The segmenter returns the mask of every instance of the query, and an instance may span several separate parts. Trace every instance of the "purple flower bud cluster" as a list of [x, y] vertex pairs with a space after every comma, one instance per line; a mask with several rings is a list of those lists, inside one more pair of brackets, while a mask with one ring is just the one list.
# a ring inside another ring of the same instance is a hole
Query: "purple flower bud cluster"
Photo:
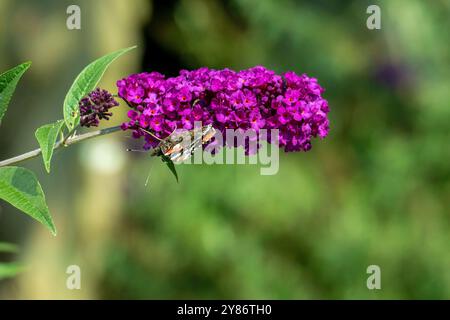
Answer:
[[257, 66], [249, 69], [236, 72], [230, 69], [214, 70], [205, 67], [192, 71], [182, 70], [177, 77], [168, 78], [157, 72], [133, 74], [117, 82], [119, 96], [127, 102], [131, 109], [128, 113], [130, 120], [122, 125], [123, 130], [131, 129], [135, 138], [145, 137], [146, 143], [143, 147], [147, 149], [157, 146], [159, 141], [145, 131], [150, 131], [163, 140], [176, 129], [193, 129], [194, 121], [201, 121], [203, 125], [213, 124], [214, 128], [221, 131], [225, 138], [227, 129], [253, 129], [257, 132], [261, 129], [280, 129], [279, 145], [287, 151], [306, 151], [311, 149], [311, 137], [326, 137], [329, 130], [329, 121], [327, 117], [329, 111], [328, 102], [320, 96], [324, 91], [315, 78], [290, 72], [280, 75], [261, 66]]
[[101, 119], [109, 120], [109, 117], [113, 115], [110, 111], [111, 108], [120, 105], [108, 91], [97, 88], [97, 89], [88, 94], [88, 96], [81, 99], [79, 103], [80, 113], [80, 125], [85, 127], [98, 126]]

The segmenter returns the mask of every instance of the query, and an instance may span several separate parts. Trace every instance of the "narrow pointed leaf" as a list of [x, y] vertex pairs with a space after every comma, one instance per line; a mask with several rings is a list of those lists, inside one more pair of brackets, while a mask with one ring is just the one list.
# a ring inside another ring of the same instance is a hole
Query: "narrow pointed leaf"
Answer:
[[24, 73], [30, 66], [32, 62], [25, 62], [1, 74], [0, 75], [0, 125], [4, 114], [5, 114], [12, 96], [18, 83], [20, 79]]
[[79, 125], [80, 119], [79, 109], [78, 105], [79, 101], [89, 93], [94, 90], [108, 67], [113, 61], [122, 55], [137, 47], [133, 46], [134, 47], [125, 48], [106, 55], [94, 61], [84, 68], [74, 81], [65, 98], [63, 109], [66, 126], [71, 130]]
[[2, 167], [0, 170], [0, 198], [9, 203], [44, 225], [51, 231], [53, 235], [56, 235], [56, 230], [48, 209], [43, 191], [34, 173], [27, 169], [20, 167]]
[[167, 166], [172, 173], [176, 179], [177, 183], [179, 182], [178, 177], [178, 175], [174, 164], [172, 160], [168, 157], [164, 155], [161, 156], [162, 161], [166, 163]]
[[48, 173], [50, 173], [51, 159], [52, 159], [54, 147], [59, 134], [64, 123], [63, 119], [51, 124], [45, 125], [37, 129], [35, 133], [36, 139], [37, 139], [41, 149], [44, 165]]

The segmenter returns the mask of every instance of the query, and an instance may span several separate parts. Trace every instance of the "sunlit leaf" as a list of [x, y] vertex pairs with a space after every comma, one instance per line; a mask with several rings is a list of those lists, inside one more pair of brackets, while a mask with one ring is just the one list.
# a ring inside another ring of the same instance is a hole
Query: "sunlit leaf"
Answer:
[[4, 200], [43, 224], [51, 231], [53, 235], [56, 235], [56, 230], [47, 206], [42, 188], [33, 172], [25, 168], [17, 167], [2, 167], [0, 170], [0, 199]]

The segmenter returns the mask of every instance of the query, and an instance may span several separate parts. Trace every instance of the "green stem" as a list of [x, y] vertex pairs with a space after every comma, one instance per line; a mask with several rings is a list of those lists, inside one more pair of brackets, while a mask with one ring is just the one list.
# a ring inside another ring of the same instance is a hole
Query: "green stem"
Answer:
[[[70, 137], [73, 132], [69, 133], [69, 135], [64, 139], [56, 143], [54, 147], [54, 151], [64, 146], [69, 146], [76, 143], [96, 137], [105, 135], [116, 132], [121, 130], [121, 126], [116, 126], [86, 133], [81, 135]], [[28, 152], [5, 160], [0, 161], [0, 167], [8, 166], [10, 165], [14, 165], [23, 161], [37, 157], [41, 154], [41, 149], [39, 148]]]

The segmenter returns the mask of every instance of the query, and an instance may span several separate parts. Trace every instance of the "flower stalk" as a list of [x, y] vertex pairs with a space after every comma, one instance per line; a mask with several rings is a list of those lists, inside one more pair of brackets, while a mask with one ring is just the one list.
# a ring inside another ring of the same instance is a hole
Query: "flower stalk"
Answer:
[[[101, 136], [113, 133], [121, 130], [121, 126], [116, 126], [94, 131], [79, 135], [72, 136], [71, 138], [69, 134], [67, 139], [62, 139], [54, 145], [54, 150], [59, 149], [64, 146], [67, 147], [74, 144], [90, 139]], [[0, 162], [0, 167], [8, 166], [16, 164], [39, 156], [42, 152], [40, 148], [33, 150], [17, 156], [1, 161]]]

